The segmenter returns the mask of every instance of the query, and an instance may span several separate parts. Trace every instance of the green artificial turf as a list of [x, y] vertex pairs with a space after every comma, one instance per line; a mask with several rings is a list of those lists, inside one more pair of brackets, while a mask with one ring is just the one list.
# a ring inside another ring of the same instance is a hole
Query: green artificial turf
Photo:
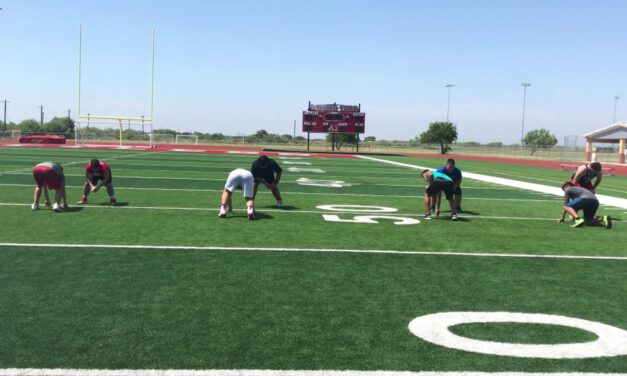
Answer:
[[[240, 191], [233, 196], [235, 212], [224, 220], [216, 217], [227, 172], [238, 167], [248, 168], [255, 156], [71, 149], [0, 148], [0, 243], [98, 245], [104, 248], [0, 246], [0, 368], [124, 368], [311, 369], [626, 372], [627, 357], [574, 360], [548, 360], [491, 356], [454, 350], [430, 344], [413, 336], [406, 326], [416, 316], [447, 311], [502, 311], [557, 314], [592, 320], [627, 329], [625, 310], [627, 260], [486, 257], [441, 255], [344, 253], [332, 250], [362, 250], [626, 257], [625, 210], [602, 206], [598, 211], [615, 217], [614, 228], [588, 227], [574, 229], [555, 222], [561, 213], [562, 198], [466, 179], [463, 184], [464, 195], [462, 219], [454, 224], [445, 205], [441, 217], [422, 221], [424, 184], [415, 170], [361, 159], [303, 157], [290, 160], [312, 165], [288, 164], [289, 159], [276, 159], [285, 170], [280, 186], [287, 209], [278, 209], [270, 193], [262, 187], [256, 201], [258, 221], [247, 221]], [[548, 325], [467, 324], [452, 328], [456, 333], [477, 339], [529, 343], [566, 343], [592, 340], [591, 333]], [[32, 166], [47, 159], [64, 164], [71, 208], [63, 213], [30, 210], [33, 192]], [[84, 165], [94, 157], [106, 159], [112, 169], [118, 207], [108, 207], [105, 190], [89, 196], [89, 205], [77, 205], [84, 181]], [[396, 212], [378, 214], [422, 220], [419, 224], [401, 226], [381, 217], [376, 224], [326, 222], [322, 215], [334, 214], [345, 220], [378, 213], [338, 212], [320, 209], [319, 205], [359, 205], [395, 208]], [[557, 170], [478, 162], [459, 164], [463, 170], [497, 176], [496, 172], [510, 173], [510, 178], [541, 183], [536, 177], [559, 183], [563, 178]], [[300, 185], [300, 178], [344, 181], [348, 186], [333, 188]], [[438, 160], [386, 157], [406, 163], [438, 167]], [[203, 250], [154, 249], [157, 245], [211, 247]], [[142, 245], [139, 249], [111, 248], [106, 245]], [[325, 172], [292, 171], [288, 168], [318, 168]], [[619, 192], [624, 182], [616, 177]], [[296, 248], [301, 252], [279, 252]]]

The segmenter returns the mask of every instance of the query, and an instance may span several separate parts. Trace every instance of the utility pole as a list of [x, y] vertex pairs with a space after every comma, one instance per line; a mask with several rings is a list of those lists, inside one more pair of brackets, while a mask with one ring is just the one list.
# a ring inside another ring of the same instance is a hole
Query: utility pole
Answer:
[[44, 119], [43, 105], [41, 105], [40, 108], [40, 126], [43, 127]]
[[[617, 106], [617, 102], [620, 98], [620, 96], [616, 95], [614, 97], [615, 101], [614, 112], [613, 120], [613, 124], [616, 123], [616, 116]], [[6, 121], [5, 122], [6, 124]]]
[[3, 125], [3, 129], [6, 133], [7, 127], [6, 117], [7, 107], [7, 103], [11, 103], [9, 101], [5, 100], [3, 100], [4, 104], [4, 116]]
[[524, 82], [520, 84], [524, 87], [523, 100], [522, 121], [521, 140], [521, 146], [523, 145], [524, 135], [525, 112], [526, 98], [526, 88], [532, 85], [529, 83]]
[[447, 88], [448, 88], [448, 93], [447, 110], [447, 114], [446, 121], [449, 122], [449, 118], [450, 102], [451, 88], [457, 86], [454, 84], [448, 84], [444, 86]]
[[293, 139], [295, 139], [296, 129], [296, 120], [294, 120], [293, 127]]
[[68, 113], [67, 118], [70, 119], [71, 118], [70, 114], [71, 116], [71, 111], [69, 108], [67, 112]]

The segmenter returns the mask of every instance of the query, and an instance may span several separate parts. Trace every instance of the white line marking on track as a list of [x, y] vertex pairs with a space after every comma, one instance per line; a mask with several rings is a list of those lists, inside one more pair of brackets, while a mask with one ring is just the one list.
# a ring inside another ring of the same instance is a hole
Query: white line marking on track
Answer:
[[[563, 197], [564, 194], [561, 188], [509, 179], [496, 177], [468, 172], [464, 172], [464, 178], [467, 178], [484, 181], [500, 185], [508, 186], [530, 191], [532, 191], [549, 194], [556, 196]], [[609, 205], [625, 209], [627, 209], [627, 199], [620, 198], [602, 195], [596, 195], [601, 204]], [[360, 155], [356, 155], [356, 157], [369, 160], [406, 167], [419, 170], [429, 168], [422, 166], [414, 165], [382, 159]]]
[[335, 253], [381, 254], [410, 255], [449, 256], [482, 257], [513, 258], [536, 258], [559, 259], [605, 260], [614, 260], [627, 261], [627, 257], [619, 256], [597, 256], [575, 255], [531, 254], [483, 253], [471, 253], [457, 252], [415, 251], [364, 249], [338, 249], [316, 248], [286, 248], [264, 247], [236, 247], [228, 246], [224, 247], [214, 246], [188, 246], [148, 245], [92, 244], [63, 244], [15, 243], [5, 242], [0, 244], [0, 247], [53, 248], [86, 248], [91, 249], [95, 248], [108, 249], [147, 249], [164, 250], [217, 251], [290, 252]]
[[187, 370], [125, 369], [114, 370], [100, 369], [46, 369], [24, 368], [11, 368], [7, 369], [0, 369], [0, 376], [13, 376], [17, 375], [24, 376], [625, 376], [627, 373], [585, 373], [575, 372], [571, 373], [563, 372], [554, 373], [540, 372], [493, 372], [451, 371], [447, 372], [431, 371], [389, 371], [327, 370], [274, 370], [232, 369]]

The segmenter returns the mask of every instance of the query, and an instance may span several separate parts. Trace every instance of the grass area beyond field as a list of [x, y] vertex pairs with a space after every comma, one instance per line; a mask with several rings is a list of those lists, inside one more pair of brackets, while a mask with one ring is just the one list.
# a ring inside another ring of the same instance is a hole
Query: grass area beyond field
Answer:
[[[599, 211], [615, 217], [613, 230], [596, 227], [573, 228], [555, 221], [561, 213], [561, 198], [468, 179], [463, 182], [462, 220], [453, 223], [445, 206], [441, 217], [424, 222], [422, 204], [423, 183], [415, 170], [359, 159], [276, 156], [284, 171], [280, 186], [286, 209], [277, 208], [271, 194], [262, 187], [256, 201], [258, 221], [247, 221], [240, 191], [233, 194], [234, 213], [225, 219], [217, 219], [220, 197], [228, 172], [238, 167], [249, 168], [255, 156], [187, 153], [0, 148], [0, 327], [0, 368], [363, 370], [530, 372], [627, 372], [627, 356], [583, 359], [515, 358], [455, 350], [416, 338], [407, 327], [414, 317], [440, 312], [463, 311], [544, 313], [596, 321], [627, 330], [625, 308], [627, 264], [625, 210], [602, 206]], [[589, 343], [597, 337], [588, 331], [552, 325], [474, 323], [451, 327], [454, 334], [479, 340], [531, 344]], [[71, 209], [62, 213], [29, 210], [33, 192], [32, 166], [43, 161], [58, 161], [64, 165]], [[491, 163], [459, 161], [461, 170], [556, 186], [566, 177], [563, 171]], [[119, 207], [108, 207], [105, 190], [89, 196], [89, 205], [76, 205], [82, 190], [85, 163], [97, 156], [111, 165]], [[607, 176], [599, 193], [627, 198], [627, 178]], [[436, 159], [384, 157], [410, 164], [438, 167], [444, 162]], [[401, 220], [418, 220], [416, 224], [398, 225]], [[366, 215], [376, 223], [363, 223]], [[321, 186], [332, 180], [336, 187]]]

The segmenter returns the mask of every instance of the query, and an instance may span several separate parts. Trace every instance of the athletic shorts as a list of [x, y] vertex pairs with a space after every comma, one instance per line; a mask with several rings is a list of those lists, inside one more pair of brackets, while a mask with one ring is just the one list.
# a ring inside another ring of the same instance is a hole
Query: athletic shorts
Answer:
[[60, 178], [53, 170], [48, 167], [44, 166], [35, 166], [33, 170], [33, 176], [35, 180], [38, 187], [42, 187], [45, 183], [49, 189], [55, 189], [55, 190], [63, 188], [64, 185]]
[[453, 197], [454, 186], [452, 181], [450, 181], [439, 179], [434, 179], [430, 185], [426, 189], [427, 195], [432, 196], [438, 193], [443, 191], [446, 195], [446, 199], [449, 200]]
[[253, 198], [253, 186], [254, 180], [251, 172], [247, 170], [243, 169], [236, 169], [231, 172], [228, 177], [225, 185], [225, 189], [232, 193], [236, 188], [242, 188], [244, 198]]
[[598, 208], [599, 204], [598, 200], [594, 199], [584, 199], [579, 197], [567, 202], [566, 206], [570, 207], [576, 211], [583, 210], [585, 220], [589, 220], [593, 219], [595, 215]]
[[259, 176], [255, 178], [255, 181], [260, 182], [262, 181], [262, 178], [266, 183], [270, 184], [274, 183], [276, 181], [274, 173], [269, 174], [264, 176]]
[[[88, 180], [92, 183], [90, 184], [96, 185], [99, 179], [100, 180], [101, 180], [100, 177], [92, 175], [90, 179]], [[111, 175], [109, 181], [104, 184], [105, 185], [112, 184], [112, 177]], [[102, 180], [104, 180], [103, 178]]]

